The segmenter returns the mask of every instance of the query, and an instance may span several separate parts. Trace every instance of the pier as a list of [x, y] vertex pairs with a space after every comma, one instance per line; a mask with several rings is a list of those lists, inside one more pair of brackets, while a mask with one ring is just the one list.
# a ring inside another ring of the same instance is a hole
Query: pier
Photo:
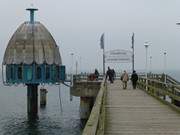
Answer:
[[[140, 135], [149, 134], [147, 135], [166, 134], [176, 135], [180, 134], [180, 128], [179, 130], [180, 120], [180, 109], [179, 105], [180, 99], [180, 88], [177, 81], [169, 76], [161, 75], [149, 75], [147, 80], [148, 84], [146, 84], [146, 78], [142, 76], [139, 79], [138, 84], [138, 88], [134, 90], [131, 85], [130, 81], [126, 90], [123, 89], [120, 79], [118, 79], [112, 84], [101, 81], [101, 86], [97, 94], [95, 102], [90, 115], [83, 132], [83, 135], [110, 135], [121, 134], [125, 135], [127, 134]], [[168, 83], [164, 83], [164, 79], [168, 79], [165, 81]]]

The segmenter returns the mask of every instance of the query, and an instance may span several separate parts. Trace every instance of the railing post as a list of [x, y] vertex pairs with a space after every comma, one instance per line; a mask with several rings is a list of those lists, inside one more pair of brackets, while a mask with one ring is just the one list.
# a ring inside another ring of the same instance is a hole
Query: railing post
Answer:
[[146, 91], [148, 91], [148, 80], [146, 76]]
[[[175, 103], [173, 97], [171, 97], [171, 103], [174, 104]], [[174, 86], [171, 87], [172, 91], [172, 94], [174, 94]]]
[[[173, 104], [179, 107], [180, 107], [180, 101], [173, 98], [173, 97], [171, 98], [172, 104]], [[174, 96], [177, 96], [177, 94], [175, 90], [175, 88], [176, 87], [172, 86], [173, 87], [172, 92]]]
[[166, 100], [166, 93], [167, 87], [165, 82], [163, 85], [163, 91], [164, 89], [163, 96], [163, 100]]
[[166, 100], [166, 95], [163, 95], [163, 100]]

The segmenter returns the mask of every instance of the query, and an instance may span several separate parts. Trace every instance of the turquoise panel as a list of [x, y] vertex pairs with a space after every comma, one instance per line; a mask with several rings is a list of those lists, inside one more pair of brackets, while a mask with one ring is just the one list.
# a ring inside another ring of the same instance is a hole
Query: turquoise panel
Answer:
[[24, 64], [17, 65], [11, 64], [10, 65], [6, 65], [6, 82], [12, 84], [16, 83], [19, 84], [19, 83], [30, 84], [49, 83], [53, 84], [58, 83], [62, 80], [63, 82], [66, 78], [65, 71], [65, 66], [55, 65], [56, 64], [52, 65], [43, 64], [39, 65], [35, 64], [30, 65]]
[[60, 79], [61, 81], [65, 81], [66, 77], [66, 70], [64, 65], [61, 65], [60, 68]]
[[33, 70], [32, 66], [27, 66], [25, 71], [26, 77], [26, 81], [31, 81], [33, 78]]
[[11, 66], [9, 66], [11, 65], [7, 66], [6, 71], [6, 81], [8, 81], [8, 83], [11, 79]]

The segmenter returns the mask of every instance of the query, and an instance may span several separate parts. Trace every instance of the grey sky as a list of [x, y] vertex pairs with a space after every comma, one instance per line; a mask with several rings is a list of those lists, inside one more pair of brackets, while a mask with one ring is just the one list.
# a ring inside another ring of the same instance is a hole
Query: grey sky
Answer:
[[[94, 70], [94, 68], [100, 69], [102, 66], [102, 50], [100, 50], [99, 39], [102, 33], [105, 32], [105, 46], [106, 50], [119, 49], [131, 49], [131, 38], [132, 32], [135, 32], [135, 65], [136, 69], [144, 69], [145, 65], [145, 53], [144, 42], [149, 40], [150, 44], [149, 53], [152, 57], [152, 69], [163, 69], [163, 52], [167, 50], [167, 69], [180, 69], [180, 62], [178, 62], [180, 49], [180, 26], [176, 26], [176, 22], [180, 21], [180, 0], [0, 0], [1, 4], [0, 13], [1, 22], [0, 29], [1, 61], [3, 57], [5, 49], [10, 38], [20, 24], [29, 19], [29, 15], [24, 9], [31, 6], [29, 5], [33, 2], [35, 7], [39, 8], [39, 10], [36, 14], [36, 19], [44, 24], [52, 34], [60, 48], [61, 55], [64, 63], [69, 71], [71, 64], [71, 59], [70, 54], [72, 51], [75, 55], [73, 60], [77, 59], [79, 63], [81, 58], [81, 70]], [[123, 70], [125, 68], [131, 69], [131, 64], [116, 64], [114, 67], [119, 70]]]

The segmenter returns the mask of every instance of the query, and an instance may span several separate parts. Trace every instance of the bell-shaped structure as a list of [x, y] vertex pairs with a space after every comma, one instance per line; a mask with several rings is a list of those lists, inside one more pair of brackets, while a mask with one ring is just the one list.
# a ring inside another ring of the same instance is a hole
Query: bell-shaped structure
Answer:
[[55, 41], [47, 29], [39, 22], [34, 22], [33, 24], [29, 22], [24, 22], [16, 31], [9, 42], [7, 48], [5, 52], [3, 63], [4, 65], [11, 64], [25, 64], [29, 65], [34, 63], [38, 64], [42, 64], [46, 63], [46, 64], [50, 65], [54, 64], [59, 65], [61, 64], [61, 59], [58, 46], [57, 46]]
[[62, 64], [61, 56], [60, 55], [59, 48], [56, 43], [49, 31], [46, 29], [44, 25], [39, 22], [35, 22], [34, 19], [34, 12], [38, 9], [26, 9], [30, 11], [30, 20], [29, 22], [25, 22], [21, 25], [19, 27], [13, 35], [9, 42], [4, 55], [3, 64], [5, 67], [6, 78], [4, 81], [8, 84], [16, 84], [21, 83], [28, 84], [51, 83], [53, 84], [65, 79], [65, 68]]

